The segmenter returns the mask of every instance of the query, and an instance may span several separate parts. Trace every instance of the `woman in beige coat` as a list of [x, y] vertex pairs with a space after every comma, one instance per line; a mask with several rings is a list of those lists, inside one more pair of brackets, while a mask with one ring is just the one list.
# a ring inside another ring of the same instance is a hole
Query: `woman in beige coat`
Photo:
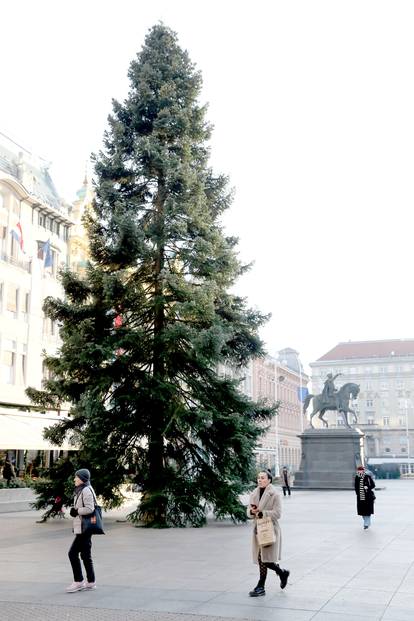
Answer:
[[[73, 531], [75, 537], [68, 554], [72, 567], [74, 582], [67, 587], [66, 592], [71, 593], [84, 590], [96, 589], [95, 575], [91, 553], [92, 545], [91, 536], [82, 532], [82, 515], [89, 515], [94, 511], [95, 505], [95, 495], [90, 483], [90, 471], [84, 468], [77, 471], [74, 478], [75, 487], [74, 504], [70, 510], [70, 514], [73, 518]], [[86, 574], [87, 581], [85, 582], [83, 577], [80, 559], [82, 559]]]
[[[288, 570], [280, 568], [278, 563], [281, 558], [281, 530], [278, 521], [281, 516], [281, 499], [279, 494], [271, 483], [272, 477], [271, 472], [267, 471], [258, 473], [258, 486], [251, 494], [247, 511], [249, 517], [253, 518], [255, 522], [253, 532], [253, 562], [259, 565], [259, 581], [257, 585], [249, 594], [252, 597], [265, 596], [265, 585], [268, 569], [275, 571], [280, 580], [280, 588], [285, 589], [290, 572]], [[259, 546], [256, 533], [256, 519], [264, 517], [270, 517], [272, 521], [276, 539], [274, 544], [266, 546]]]

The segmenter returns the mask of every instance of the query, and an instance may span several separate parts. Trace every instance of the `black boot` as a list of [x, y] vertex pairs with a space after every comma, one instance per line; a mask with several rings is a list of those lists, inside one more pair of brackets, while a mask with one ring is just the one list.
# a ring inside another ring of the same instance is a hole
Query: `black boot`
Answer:
[[253, 590], [249, 592], [249, 596], [252, 597], [256, 597], [263, 596], [266, 594], [264, 586], [258, 585], [253, 589]]
[[280, 585], [281, 589], [284, 589], [286, 587], [290, 573], [288, 570], [281, 570], [280, 575], [279, 573], [280, 581]]

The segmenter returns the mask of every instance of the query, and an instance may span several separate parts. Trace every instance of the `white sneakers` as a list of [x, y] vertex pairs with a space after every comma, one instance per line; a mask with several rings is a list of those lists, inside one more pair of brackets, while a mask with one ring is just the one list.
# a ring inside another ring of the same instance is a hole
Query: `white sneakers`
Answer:
[[75, 581], [69, 585], [66, 589], [67, 594], [68, 593], [71, 593], [83, 590], [85, 589], [85, 583], [84, 581], [78, 582]]
[[76, 582], [76, 581], [72, 583], [66, 588], [66, 593], [73, 593], [78, 591], [87, 590], [91, 590], [96, 589], [96, 582], [90, 582], [86, 581]]

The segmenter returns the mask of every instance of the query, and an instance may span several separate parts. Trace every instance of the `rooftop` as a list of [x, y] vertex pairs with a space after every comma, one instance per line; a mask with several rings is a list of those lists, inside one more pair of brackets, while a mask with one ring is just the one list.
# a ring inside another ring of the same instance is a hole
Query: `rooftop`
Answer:
[[351, 341], [339, 343], [332, 349], [317, 360], [319, 361], [331, 361], [354, 359], [398, 357], [414, 355], [414, 339], [395, 339], [391, 340], [359, 341]]
[[60, 212], [67, 214], [67, 207], [60, 197], [55, 187], [48, 170], [50, 163], [42, 157], [35, 155], [12, 139], [0, 132], [0, 171], [2, 171], [19, 181], [29, 194], [37, 199], [42, 203], [47, 205]]

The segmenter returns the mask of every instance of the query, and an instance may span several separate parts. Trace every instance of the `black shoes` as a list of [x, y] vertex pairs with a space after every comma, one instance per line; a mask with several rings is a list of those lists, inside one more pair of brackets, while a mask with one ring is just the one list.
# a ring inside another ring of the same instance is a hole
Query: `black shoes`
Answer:
[[264, 596], [266, 593], [264, 587], [260, 586], [258, 586], [253, 589], [253, 590], [249, 592], [249, 596], [251, 597], [255, 597]]
[[281, 570], [280, 579], [280, 588], [283, 589], [286, 587], [290, 573], [288, 570]]

